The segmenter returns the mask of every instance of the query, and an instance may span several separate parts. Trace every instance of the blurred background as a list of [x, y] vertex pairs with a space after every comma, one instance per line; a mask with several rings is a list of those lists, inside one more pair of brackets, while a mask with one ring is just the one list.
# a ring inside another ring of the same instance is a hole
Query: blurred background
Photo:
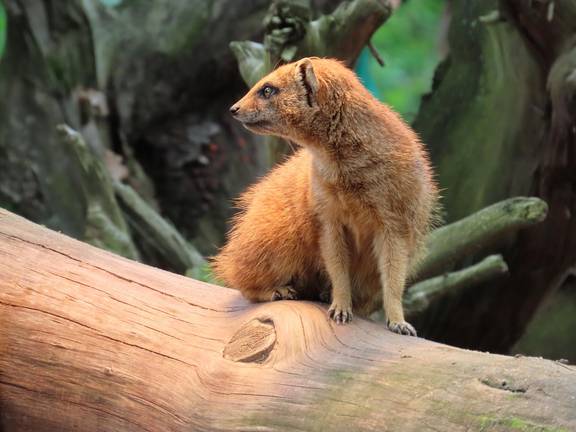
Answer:
[[[407, 306], [421, 336], [453, 345], [490, 352], [533, 355], [576, 362], [576, 4], [567, 0], [282, 0], [0, 0], [0, 206], [38, 223], [125, 256], [198, 279], [212, 281], [206, 259], [223, 244], [235, 197], [291, 151], [284, 143], [251, 135], [229, 117], [228, 108], [250, 85], [276, 65], [310, 55], [339, 57], [353, 67], [375, 96], [394, 107], [417, 131], [428, 148], [442, 189], [445, 226], [432, 243], [430, 253], [438, 262], [407, 291]], [[508, 199], [523, 196], [544, 200]]]

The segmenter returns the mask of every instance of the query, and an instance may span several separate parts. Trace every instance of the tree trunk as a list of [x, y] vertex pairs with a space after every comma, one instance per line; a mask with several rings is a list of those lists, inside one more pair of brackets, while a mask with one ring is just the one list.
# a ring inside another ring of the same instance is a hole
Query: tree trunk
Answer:
[[[265, 170], [262, 162], [267, 154], [260, 141], [231, 119], [227, 109], [245, 90], [233, 55], [228, 46], [230, 39], [247, 39], [257, 37], [271, 0], [238, 1], [234, 0], [192, 0], [181, 2], [148, 0], [125, 2], [114, 8], [105, 6], [99, 1], [75, 0], [5, 0], [9, 23], [6, 49], [0, 72], [0, 205], [36, 221], [84, 240], [87, 208], [80, 185], [81, 169], [61, 143], [55, 126], [64, 122], [83, 134], [88, 144], [102, 159], [111, 150], [123, 156], [130, 184], [147, 199], [154, 195], [150, 184], [154, 183], [163, 212], [205, 253], [211, 253], [223, 240], [226, 220], [231, 214], [229, 201]], [[143, 256], [146, 261], [174, 269], [169, 262], [158, 263]], [[137, 163], [138, 158], [151, 178], [150, 182]]]
[[[444, 197], [443, 202], [449, 222], [460, 219], [492, 203], [514, 195], [538, 196], [549, 204], [547, 220], [535, 228], [509, 237], [507, 245], [499, 248], [510, 268], [510, 277], [483, 286], [430, 309], [420, 323], [426, 330], [426, 336], [446, 343], [496, 352], [507, 352], [524, 331], [538, 309], [576, 269], [576, 219], [574, 213], [576, 198], [576, 107], [574, 103], [576, 92], [576, 51], [574, 47], [576, 3], [570, 0], [538, 1], [516, 0], [468, 0], [450, 3], [452, 17], [449, 34], [450, 54], [437, 70], [432, 91], [424, 99], [414, 126], [429, 146]], [[467, 265], [478, 258], [467, 254], [458, 265]]]
[[298, 301], [250, 305], [234, 290], [208, 285], [127, 260], [56, 233], [2, 210], [0, 216], [0, 346], [0, 426], [7, 431], [116, 430], [120, 431], [317, 430], [369, 431], [480, 430], [573, 430], [576, 426], [576, 368], [543, 359], [509, 357], [462, 350], [415, 338], [399, 336], [374, 323], [358, 320], [348, 326], [336, 326], [327, 319], [325, 306]]

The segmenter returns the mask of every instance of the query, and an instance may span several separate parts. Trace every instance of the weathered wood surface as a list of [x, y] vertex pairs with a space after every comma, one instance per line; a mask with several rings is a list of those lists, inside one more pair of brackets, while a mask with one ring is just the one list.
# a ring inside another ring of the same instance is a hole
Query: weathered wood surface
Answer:
[[442, 431], [507, 430], [518, 426], [527, 430], [576, 430], [576, 367], [536, 358], [515, 358], [457, 349], [420, 339], [395, 335], [380, 325], [357, 319], [349, 326], [336, 326], [327, 319], [325, 306], [303, 302], [284, 302], [250, 305], [233, 290], [212, 286], [127, 260], [33, 224], [6, 211], [0, 209], [0, 428], [4, 431], [218, 431], [222, 430], [251, 431]]

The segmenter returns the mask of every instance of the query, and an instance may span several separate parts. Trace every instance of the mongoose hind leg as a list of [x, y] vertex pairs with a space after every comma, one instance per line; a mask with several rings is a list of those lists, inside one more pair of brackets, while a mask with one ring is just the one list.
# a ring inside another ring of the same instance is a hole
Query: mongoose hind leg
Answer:
[[291, 285], [286, 285], [282, 286], [263, 289], [258, 289], [244, 290], [243, 295], [251, 301], [254, 302], [266, 302], [284, 300], [296, 300], [299, 298], [298, 293]]
[[320, 302], [330, 304], [331, 302], [331, 286], [327, 286], [322, 288], [319, 294], [318, 299]]
[[288, 300], [298, 300], [298, 294], [296, 290], [290, 285], [285, 285], [287, 286], [278, 287], [273, 290], [272, 295], [271, 301]]

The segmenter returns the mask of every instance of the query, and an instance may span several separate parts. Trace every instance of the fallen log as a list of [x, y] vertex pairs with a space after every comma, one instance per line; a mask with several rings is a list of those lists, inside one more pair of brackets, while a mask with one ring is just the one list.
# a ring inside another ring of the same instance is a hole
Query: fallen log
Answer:
[[236, 291], [207, 284], [131, 261], [51, 231], [0, 209], [0, 428], [4, 431], [299, 431], [404, 431], [527, 430], [566, 431], [576, 429], [576, 367], [537, 358], [516, 358], [463, 350], [424, 340], [392, 334], [382, 325], [358, 319], [348, 326], [336, 326], [327, 319], [325, 306], [313, 303], [289, 301], [250, 305]]

